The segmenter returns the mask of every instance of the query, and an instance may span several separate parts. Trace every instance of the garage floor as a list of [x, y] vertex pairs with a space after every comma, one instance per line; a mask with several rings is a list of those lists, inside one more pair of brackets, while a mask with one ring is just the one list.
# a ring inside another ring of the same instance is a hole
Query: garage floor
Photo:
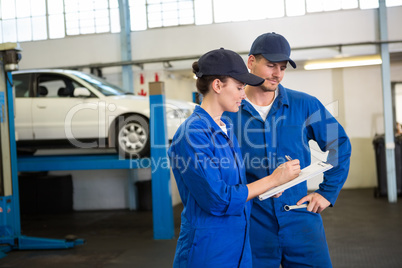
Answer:
[[[121, 210], [114, 211], [78, 212], [62, 214], [22, 216], [22, 231], [24, 235], [30, 236], [54, 238], [63, 238], [67, 235], [73, 234], [86, 240], [86, 244], [71, 249], [61, 250], [17, 251], [8, 252], [6, 257], [0, 259], [0, 267], [43, 268], [70, 268], [93, 267], [106, 268], [110, 267], [121, 268], [136, 267], [157, 268], [171, 267], [174, 255], [176, 240], [154, 240], [152, 230], [152, 211], [132, 211]], [[335, 268], [401, 267], [402, 259], [402, 204], [400, 200], [397, 204], [389, 204], [387, 198], [374, 198], [373, 189], [361, 189], [357, 190], [342, 190], [335, 207], [325, 210], [322, 214], [333, 264]], [[174, 207], [176, 234], [178, 236], [180, 219], [181, 205]]]

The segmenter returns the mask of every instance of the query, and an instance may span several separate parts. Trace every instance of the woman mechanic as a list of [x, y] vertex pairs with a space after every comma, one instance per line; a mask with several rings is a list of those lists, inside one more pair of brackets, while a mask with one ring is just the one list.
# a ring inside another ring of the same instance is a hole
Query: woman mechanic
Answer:
[[197, 89], [203, 96], [202, 104], [196, 107], [193, 113], [180, 127], [176, 133], [168, 152], [173, 171], [184, 207], [181, 217], [181, 227], [175, 255], [173, 267], [231, 267], [251, 267], [251, 252], [248, 233], [251, 202], [247, 202], [271, 188], [287, 182], [295, 178], [300, 172], [299, 160], [294, 160], [283, 163], [271, 175], [246, 185], [245, 168], [237, 140], [233, 133], [232, 126], [221, 117], [224, 111], [237, 112], [242, 101], [245, 97], [244, 88], [246, 84], [256, 86], [262, 84], [264, 80], [257, 76], [250, 74], [241, 56], [232, 51], [221, 48], [209, 52], [203, 55], [198, 61], [193, 63], [193, 71], [197, 77]]

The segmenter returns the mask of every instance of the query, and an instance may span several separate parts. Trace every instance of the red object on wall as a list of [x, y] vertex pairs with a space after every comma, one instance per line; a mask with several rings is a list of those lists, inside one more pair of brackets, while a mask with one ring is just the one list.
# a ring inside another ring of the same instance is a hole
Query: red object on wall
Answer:
[[140, 84], [143, 85], [144, 83], [144, 78], [143, 74], [140, 74]]
[[158, 73], [155, 73], [155, 82], [159, 82], [159, 78]]
[[147, 94], [148, 93], [143, 90], [145, 89], [141, 89], [141, 91], [137, 94], [141, 96], [146, 96]]

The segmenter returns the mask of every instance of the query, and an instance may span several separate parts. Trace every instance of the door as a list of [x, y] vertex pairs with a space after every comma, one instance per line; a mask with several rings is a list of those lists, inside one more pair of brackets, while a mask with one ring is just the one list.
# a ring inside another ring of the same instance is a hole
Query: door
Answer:
[[15, 128], [16, 140], [33, 140], [32, 109], [31, 111], [33, 90], [31, 80], [31, 74], [27, 73], [13, 75], [13, 82], [15, 93], [15, 103], [14, 107], [15, 113]]
[[99, 100], [94, 94], [87, 98], [81, 97], [74, 97], [74, 89], [82, 86], [79, 82], [70, 77], [60, 74], [38, 74], [36, 78], [36, 96], [33, 100], [32, 107], [32, 116], [34, 136], [35, 140], [63, 140], [67, 139], [77, 147], [81, 147], [88, 148], [97, 146], [93, 144], [87, 146], [77, 141], [77, 139], [90, 138], [99, 138], [99, 130], [98, 106]]

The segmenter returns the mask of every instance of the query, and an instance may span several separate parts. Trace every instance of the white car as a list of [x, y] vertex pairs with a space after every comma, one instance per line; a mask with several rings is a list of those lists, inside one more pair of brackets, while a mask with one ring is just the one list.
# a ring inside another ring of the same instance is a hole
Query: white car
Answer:
[[[149, 125], [150, 111], [149, 98], [135, 95], [117, 87], [96, 76], [82, 72], [71, 70], [36, 69], [17, 71], [12, 73], [15, 95], [15, 124], [17, 147], [18, 152], [25, 152], [34, 153], [37, 149], [74, 147], [81, 148], [107, 148], [114, 147], [122, 155], [126, 157], [144, 157], [149, 154], [150, 146]], [[178, 127], [193, 111], [195, 103], [166, 99], [166, 109], [168, 140], [171, 140]]]

